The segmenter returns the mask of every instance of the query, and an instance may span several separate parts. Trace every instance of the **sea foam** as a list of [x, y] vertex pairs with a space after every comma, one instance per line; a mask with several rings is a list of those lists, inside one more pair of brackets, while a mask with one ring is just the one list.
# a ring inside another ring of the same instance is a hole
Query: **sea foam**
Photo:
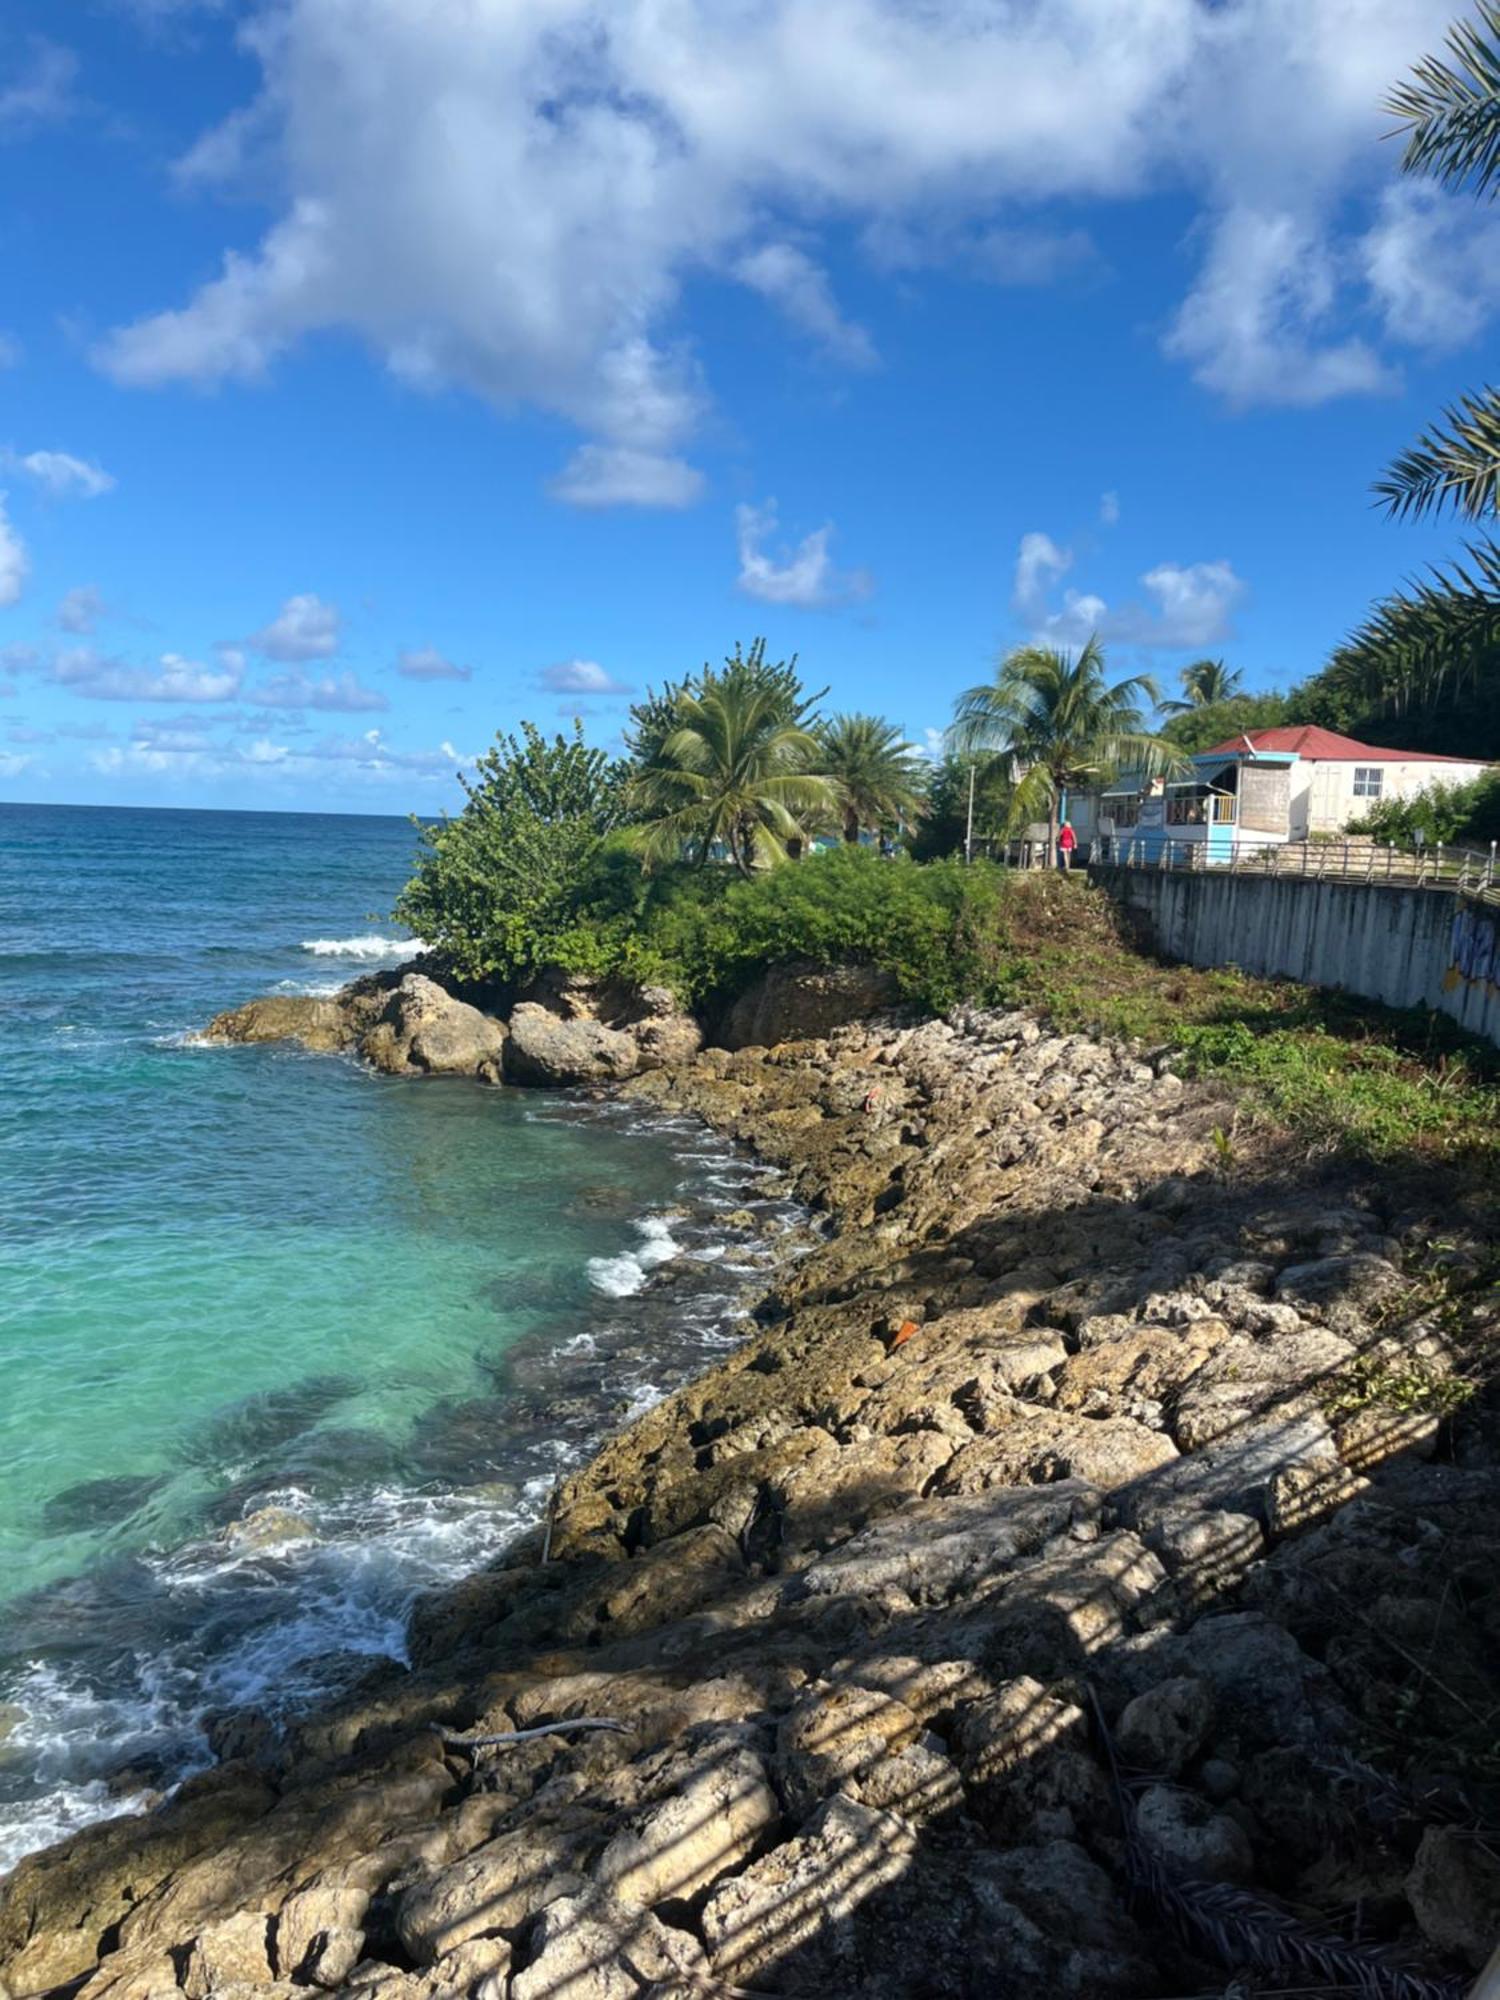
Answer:
[[586, 1267], [590, 1281], [596, 1289], [612, 1297], [631, 1297], [643, 1288], [652, 1270], [679, 1255], [682, 1248], [673, 1237], [665, 1218], [648, 1216], [636, 1224], [643, 1241], [635, 1250], [623, 1252], [613, 1257], [596, 1257], [589, 1259]]
[[422, 940], [411, 938], [395, 938], [373, 933], [343, 938], [321, 938], [301, 941], [301, 949], [317, 956], [370, 962], [382, 959], [401, 959], [424, 952], [427, 948]]

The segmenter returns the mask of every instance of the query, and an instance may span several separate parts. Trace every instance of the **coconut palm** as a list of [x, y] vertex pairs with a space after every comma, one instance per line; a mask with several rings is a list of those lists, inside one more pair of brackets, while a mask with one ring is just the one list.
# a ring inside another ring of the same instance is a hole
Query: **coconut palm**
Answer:
[[1173, 715], [1187, 713], [1194, 709], [1230, 700], [1240, 692], [1242, 676], [1238, 671], [1227, 669], [1223, 660], [1205, 658], [1191, 663], [1182, 669], [1180, 678], [1184, 698], [1164, 701], [1160, 704], [1162, 713]]
[[678, 694], [676, 723], [632, 782], [632, 802], [644, 821], [633, 836], [647, 862], [667, 860], [695, 851], [701, 866], [715, 843], [722, 842], [741, 874], [786, 857], [789, 845], [802, 843], [809, 823], [835, 811], [838, 797], [830, 779], [817, 774], [822, 749], [816, 732], [789, 713], [785, 691], [770, 677], [743, 673], [705, 678], [698, 692]]
[[[1386, 102], [1408, 135], [1402, 170], [1433, 177], [1443, 185], [1493, 199], [1500, 194], [1500, 0], [1476, 0], [1477, 22], [1455, 22], [1447, 37], [1447, 57], [1426, 57]], [[1500, 498], [1500, 391], [1489, 387], [1448, 407], [1440, 420], [1394, 463], [1375, 489], [1393, 517], [1421, 516], [1451, 507], [1471, 519], [1495, 516]]]
[[921, 816], [925, 801], [926, 762], [915, 745], [905, 740], [899, 728], [875, 716], [845, 713], [834, 717], [819, 731], [821, 746], [819, 768], [837, 787], [839, 815], [845, 844], [857, 845], [862, 830], [874, 830], [892, 823], [911, 823]]
[[1157, 686], [1148, 674], [1108, 683], [1104, 655], [1096, 635], [1076, 654], [1034, 645], [1023, 646], [1002, 658], [993, 679], [959, 696], [947, 740], [956, 751], [996, 751], [1009, 762], [1016, 779], [1011, 805], [1010, 828], [1046, 816], [1052, 850], [1056, 851], [1061, 795], [1067, 788], [1093, 781], [1125, 765], [1151, 774], [1181, 763], [1181, 754], [1146, 727], [1146, 709], [1160, 703]]

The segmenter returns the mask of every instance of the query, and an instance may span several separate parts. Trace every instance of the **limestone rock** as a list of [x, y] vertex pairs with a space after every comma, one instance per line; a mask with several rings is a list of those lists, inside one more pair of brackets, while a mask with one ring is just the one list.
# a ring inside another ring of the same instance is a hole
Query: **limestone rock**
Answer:
[[1500, 1860], [1491, 1841], [1465, 1828], [1429, 1827], [1424, 1833], [1405, 1886], [1407, 1897], [1424, 1934], [1436, 1947], [1463, 1959], [1476, 1971], [1485, 1965], [1500, 1938]]
[[426, 975], [412, 972], [400, 979], [380, 1017], [365, 1033], [359, 1043], [361, 1055], [377, 1069], [396, 1075], [422, 1074], [473, 1077], [493, 1083], [500, 1080], [506, 1033], [503, 1024], [451, 995]]
[[497, 1837], [453, 1865], [408, 1887], [397, 1901], [396, 1926], [402, 1944], [420, 1966], [432, 1963], [466, 1942], [492, 1930], [514, 1931], [549, 1902], [584, 1889], [584, 1865], [591, 1842], [592, 1825], [586, 1820], [559, 1824], [530, 1824]]
[[1360, 1332], [1372, 1312], [1400, 1298], [1408, 1288], [1408, 1283], [1387, 1258], [1365, 1251], [1347, 1255], [1327, 1256], [1283, 1269], [1275, 1288], [1277, 1301], [1290, 1304], [1306, 1317], [1316, 1318], [1337, 1331]]
[[1019, 1838], [1041, 1826], [1069, 1835], [1109, 1815], [1110, 1797], [1106, 1776], [1090, 1755], [1087, 1717], [1077, 1705], [1049, 1694], [1039, 1681], [1024, 1675], [1002, 1686], [994, 1696], [965, 1709], [956, 1736], [959, 1767], [977, 1813], [998, 1840]]
[[1127, 1703], [1116, 1726], [1116, 1743], [1122, 1759], [1136, 1769], [1175, 1779], [1199, 1753], [1212, 1725], [1214, 1710], [1212, 1691], [1204, 1681], [1190, 1676], [1170, 1676]]
[[632, 2000], [677, 1978], [700, 1979], [706, 1967], [702, 1949], [690, 1934], [670, 1927], [637, 1906], [605, 1898], [565, 1896], [552, 1901], [542, 1912], [532, 1933], [530, 1963], [511, 1977], [509, 2000]]
[[505, 1051], [505, 1074], [510, 1081], [542, 1087], [557, 1088], [620, 1080], [635, 1075], [640, 1066], [640, 1052], [633, 1035], [591, 1019], [566, 1020], [535, 1002], [520, 1002], [512, 1011]]
[[1175, 1873], [1212, 1882], [1247, 1882], [1254, 1872], [1254, 1854], [1243, 1828], [1227, 1814], [1216, 1812], [1190, 1792], [1155, 1784], [1142, 1793], [1135, 1805], [1136, 1828], [1141, 1838]]
[[204, 1032], [206, 1040], [253, 1044], [294, 1040], [315, 1051], [335, 1051], [349, 1046], [355, 1032], [338, 998], [286, 995], [260, 998], [220, 1013], [211, 1020]]
[[778, 1771], [789, 1811], [798, 1819], [807, 1817], [834, 1790], [852, 1791], [857, 1798], [861, 1779], [888, 1757], [914, 1743], [921, 1732], [917, 1717], [900, 1701], [878, 1691], [855, 1685], [812, 1690], [781, 1721], [777, 1740]]
[[189, 2000], [208, 2000], [228, 1984], [267, 1985], [273, 1978], [268, 1945], [269, 1920], [262, 1912], [246, 1911], [228, 1917], [204, 1929], [192, 1942], [181, 1984]]
[[[715, 1973], [735, 1984], [752, 1984], [786, 1955], [815, 1940], [834, 1977], [853, 1960], [851, 1922], [860, 1907], [901, 1877], [912, 1861], [916, 1843], [912, 1827], [900, 1817], [835, 1795], [795, 1837], [714, 1890], [702, 1910], [701, 1927]], [[834, 1984], [830, 1991], [850, 1991], [849, 1985]]]
[[667, 1797], [610, 1840], [593, 1871], [594, 1879], [619, 1901], [649, 1909], [666, 1900], [689, 1901], [722, 1876], [743, 1865], [780, 1819], [780, 1807], [759, 1758], [745, 1749], [713, 1750]]
[[720, 1025], [717, 1039], [725, 1048], [767, 1047], [826, 1036], [831, 1030], [891, 1006], [897, 997], [894, 977], [877, 967], [853, 964], [830, 968], [800, 962], [771, 967], [737, 999]]

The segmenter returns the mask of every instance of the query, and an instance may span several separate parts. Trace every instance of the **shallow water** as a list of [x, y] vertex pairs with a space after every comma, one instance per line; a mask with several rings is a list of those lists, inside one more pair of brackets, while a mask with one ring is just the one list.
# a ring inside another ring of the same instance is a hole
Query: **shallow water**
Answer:
[[[374, 1077], [348, 1061], [282, 1048], [204, 1048], [194, 1035], [215, 1010], [262, 991], [330, 989], [410, 948], [384, 918], [414, 849], [407, 822], [338, 817], [0, 807], [0, 1864], [129, 1800], [118, 1770], [167, 1784], [205, 1759], [204, 1718], [233, 1705], [295, 1706], [337, 1686], [375, 1654], [400, 1655], [403, 1612], [415, 1590], [486, 1560], [534, 1514], [560, 1468], [724, 1344], [767, 1256], [759, 1234], [733, 1240], [718, 1217], [746, 1204], [765, 1222], [779, 1215], [758, 1171], [696, 1127], [534, 1094]], [[232, 1524], [272, 1504], [295, 1516], [271, 1548], [234, 1542]]]

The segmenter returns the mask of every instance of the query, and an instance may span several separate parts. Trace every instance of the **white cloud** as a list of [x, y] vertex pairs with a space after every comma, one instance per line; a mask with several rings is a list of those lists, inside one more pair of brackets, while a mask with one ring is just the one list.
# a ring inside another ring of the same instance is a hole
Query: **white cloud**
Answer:
[[24, 358], [24, 350], [21, 342], [16, 336], [4, 330], [0, 330], [0, 371], [18, 367]]
[[429, 646], [415, 649], [403, 649], [397, 654], [396, 669], [401, 677], [421, 681], [452, 680], [469, 681], [472, 677], [472, 668], [452, 662], [436, 649]]
[[19, 59], [0, 68], [0, 138], [24, 137], [38, 127], [58, 121], [68, 116], [74, 108], [72, 89], [78, 66], [72, 51], [38, 36], [29, 38]]
[[268, 766], [282, 763], [291, 754], [287, 746], [278, 745], [267, 738], [258, 738], [245, 745], [241, 753], [244, 761], [250, 764]]
[[1039, 531], [1022, 536], [1016, 565], [1013, 603], [1041, 643], [1077, 646], [1093, 635], [1108, 642], [1167, 649], [1209, 646], [1229, 636], [1231, 614], [1246, 588], [1230, 562], [1223, 559], [1189, 564], [1159, 563], [1140, 577], [1151, 604], [1127, 603], [1114, 608], [1100, 594], [1071, 588], [1064, 592], [1060, 609], [1048, 608], [1050, 587], [1073, 566], [1073, 554]]
[[759, 507], [742, 504], [735, 509], [736, 535], [740, 567], [737, 586], [742, 593], [765, 602], [808, 609], [828, 607], [868, 595], [873, 586], [868, 574], [862, 571], [839, 572], [834, 565], [829, 546], [834, 531], [831, 522], [808, 534], [794, 547], [781, 549], [778, 554], [768, 553], [763, 545], [778, 532], [777, 504], [772, 498]]
[[1380, 102], [1392, 81], [1442, 38], [1453, 0], [1050, 0], [1046, 6], [978, 0], [943, 8], [904, 0], [760, 0], [751, 8], [698, 0], [491, 0], [247, 0], [240, 41], [262, 70], [259, 88], [189, 155], [199, 185], [284, 189], [283, 205], [256, 247], [226, 252], [217, 276], [182, 302], [111, 332], [96, 350], [100, 365], [125, 383], [253, 379], [319, 329], [347, 330], [414, 388], [460, 385], [504, 411], [526, 403], [575, 425], [586, 442], [554, 489], [579, 505], [689, 505], [702, 489], [688, 452], [707, 405], [694, 358], [681, 345], [681, 295], [695, 278], [729, 276], [773, 294], [800, 326], [853, 356], [860, 344], [826, 287], [824, 239], [880, 226], [939, 243], [959, 266], [1020, 282], [1055, 281], [1080, 265], [1092, 246], [1052, 220], [1065, 202], [1185, 195], [1202, 224], [1207, 260], [1173, 329], [1172, 348], [1207, 385], [1235, 400], [1302, 401], [1385, 386], [1382, 363], [1345, 325], [1339, 299], [1361, 274], [1342, 270], [1333, 234], [1391, 173]]
[[21, 596], [29, 569], [29, 561], [25, 546], [9, 520], [5, 505], [6, 496], [0, 491], [0, 608], [17, 602]]
[[631, 692], [630, 686], [615, 681], [601, 664], [591, 660], [575, 659], [547, 666], [539, 676], [539, 685], [552, 693], [600, 696], [623, 695]]
[[1101, 524], [1105, 526], [1114, 526], [1119, 522], [1121, 510], [1118, 494], [1111, 490], [1103, 493], [1100, 498], [1099, 517]]
[[341, 618], [336, 606], [326, 603], [313, 593], [295, 595], [287, 599], [274, 619], [246, 641], [247, 646], [278, 663], [293, 663], [329, 657], [338, 650], [341, 633]]
[[1381, 392], [1395, 388], [1396, 376], [1362, 337], [1329, 338], [1342, 279], [1339, 254], [1328, 236], [1297, 214], [1234, 208], [1217, 224], [1203, 269], [1166, 337], [1166, 351], [1188, 363], [1197, 379], [1240, 407], [1253, 404], [1314, 405], [1344, 394]]
[[76, 587], [66, 593], [60, 602], [56, 616], [56, 623], [62, 630], [75, 635], [87, 635], [93, 633], [100, 618], [106, 614], [107, 607], [98, 586], [90, 584]]
[[1071, 550], [1063, 549], [1043, 532], [1033, 531], [1023, 535], [1019, 546], [1013, 582], [1013, 600], [1017, 608], [1028, 616], [1041, 605], [1052, 583], [1071, 568], [1074, 558]]
[[620, 446], [589, 444], [578, 447], [562, 470], [548, 484], [553, 497], [583, 508], [605, 508], [623, 505], [680, 509], [694, 504], [705, 488], [704, 476], [686, 460], [680, 457]]
[[59, 651], [51, 665], [48, 676], [54, 683], [86, 698], [115, 701], [165, 701], [212, 704], [233, 700], [239, 692], [240, 676], [236, 671], [210, 667], [173, 653], [163, 654], [155, 667], [135, 666], [115, 656], [100, 655], [93, 647], [82, 646]]
[[314, 679], [297, 667], [254, 689], [249, 698], [269, 709], [309, 709], [334, 712], [362, 712], [385, 711], [389, 706], [388, 698], [378, 690], [366, 687], [351, 670]]
[[826, 273], [804, 250], [785, 242], [770, 242], [740, 257], [734, 267], [735, 277], [774, 303], [793, 326], [812, 337], [832, 356], [849, 365], [864, 368], [874, 366], [878, 357], [867, 330], [845, 319], [839, 309]]
[[31, 754], [0, 751], [0, 778], [9, 779], [20, 775], [33, 766], [36, 760]]
[[0, 457], [0, 462], [10, 469], [24, 474], [52, 498], [96, 498], [112, 490], [116, 479], [97, 464], [60, 451], [39, 450], [23, 455], [7, 449]]
[[1390, 188], [1382, 198], [1377, 222], [1358, 246], [1364, 273], [1390, 338], [1436, 352], [1458, 347], [1476, 339], [1500, 302], [1500, 215], [1493, 206], [1477, 208], [1470, 196], [1448, 194], [1431, 185], [1407, 182]]

